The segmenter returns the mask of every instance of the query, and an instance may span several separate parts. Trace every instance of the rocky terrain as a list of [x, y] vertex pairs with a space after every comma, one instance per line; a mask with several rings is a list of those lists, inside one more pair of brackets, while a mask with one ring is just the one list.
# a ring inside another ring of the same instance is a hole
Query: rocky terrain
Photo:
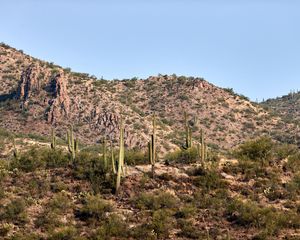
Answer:
[[148, 79], [106, 80], [96, 78], [87, 74], [73, 72], [69, 69], [60, 67], [54, 64], [36, 59], [2, 43], [0, 47], [0, 87], [1, 127], [17, 132], [45, 135], [49, 135], [52, 127], [56, 128], [59, 136], [64, 139], [66, 128], [72, 124], [76, 134], [82, 142], [92, 144], [98, 142], [105, 136], [115, 142], [118, 134], [118, 128], [120, 113], [122, 112], [126, 119], [125, 125], [126, 145], [132, 148], [142, 148], [146, 146], [151, 122], [151, 116], [154, 112], [159, 118], [158, 140], [161, 144], [160, 151], [164, 153], [175, 148], [183, 141], [183, 112], [188, 112], [190, 124], [193, 128], [194, 139], [199, 139], [200, 129], [204, 129], [211, 147], [216, 148], [227, 149], [236, 145], [246, 139], [265, 134], [269, 135], [278, 140], [289, 141], [294, 141], [297, 130], [296, 125], [282, 120], [281, 116], [274, 116], [260, 106], [249, 101], [246, 97], [237, 95], [230, 89], [219, 88], [200, 78], [162, 75], [150, 77]]
[[273, 99], [267, 99], [269, 100], [263, 102], [262, 104], [267, 110], [279, 115], [287, 122], [292, 122], [299, 126], [300, 114], [300, 93], [298, 92], [292, 92], [287, 95]]
[[259, 105], [228, 89], [219, 88], [201, 78], [167, 75], [152, 76], [146, 79], [105, 80], [73, 71], [32, 57], [2, 43], [0, 50], [0, 240], [60, 240], [145, 239], [204, 239], [295, 240], [300, 239], [300, 164], [298, 117], [296, 113], [298, 95], [267, 101]]

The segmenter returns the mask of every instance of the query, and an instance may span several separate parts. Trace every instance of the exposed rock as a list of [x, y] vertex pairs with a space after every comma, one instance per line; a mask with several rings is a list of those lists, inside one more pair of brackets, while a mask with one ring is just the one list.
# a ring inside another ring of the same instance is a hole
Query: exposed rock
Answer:
[[22, 100], [21, 101], [21, 106], [22, 108], [26, 108], [28, 104], [28, 100], [33, 93], [34, 92], [39, 92], [41, 88], [41, 84], [39, 78], [38, 79], [39, 72], [37, 68], [33, 65], [31, 65], [28, 67], [22, 72], [21, 77], [17, 90], [16, 95], [16, 99]]
[[49, 106], [49, 107], [46, 111], [47, 121], [52, 124], [60, 120], [65, 117], [68, 117], [70, 108], [70, 99], [67, 92], [66, 81], [64, 77], [63, 78], [63, 73], [61, 70], [61, 72], [55, 75], [50, 81], [50, 83], [49, 90], [52, 95], [52, 99], [48, 100]]

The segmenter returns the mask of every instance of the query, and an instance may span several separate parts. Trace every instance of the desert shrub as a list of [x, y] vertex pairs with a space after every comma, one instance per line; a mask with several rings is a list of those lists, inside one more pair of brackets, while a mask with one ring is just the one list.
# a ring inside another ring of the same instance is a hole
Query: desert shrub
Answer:
[[184, 219], [180, 219], [178, 222], [178, 225], [180, 229], [180, 231], [177, 235], [180, 237], [185, 237], [191, 239], [207, 239], [204, 237], [208, 237], [204, 234], [206, 233], [201, 232], [197, 226], [196, 228], [193, 224], [193, 221]]
[[13, 236], [11, 236], [10, 240], [38, 240], [42, 239], [42, 237], [35, 233], [21, 232], [16, 232], [18, 233], [14, 233]]
[[110, 212], [114, 209], [113, 208], [110, 202], [106, 200], [102, 199], [100, 195], [88, 195], [83, 201], [83, 205], [81, 209], [76, 213], [76, 216], [80, 218], [81, 220], [88, 221], [91, 223], [93, 223], [97, 222], [106, 218], [106, 213]]
[[46, 163], [46, 167], [51, 168], [64, 167], [68, 166], [70, 162], [69, 158], [67, 154], [62, 151], [64, 150], [58, 149], [54, 150], [50, 149], [43, 149], [43, 150], [41, 153]]
[[286, 185], [286, 190], [288, 191], [289, 197], [290, 198], [295, 199], [299, 196], [300, 192], [300, 173], [296, 175], [295, 175], [291, 181]]
[[191, 217], [195, 215], [196, 214], [196, 210], [197, 210], [195, 206], [191, 204], [190, 204], [182, 206], [176, 213], [175, 216], [177, 218], [184, 218], [186, 219]]
[[61, 219], [62, 214], [65, 214], [69, 209], [73, 207], [73, 205], [67, 194], [63, 192], [54, 195], [52, 199], [48, 202], [44, 209], [44, 210], [40, 216], [35, 220], [35, 224], [37, 227], [41, 227], [50, 231], [58, 227], [62, 226]]
[[194, 147], [191, 148], [186, 150], [183, 149], [175, 151], [167, 154], [165, 158], [167, 162], [185, 163], [194, 163], [198, 161], [199, 159], [198, 153], [196, 148]]
[[264, 229], [264, 234], [268, 235], [272, 235], [282, 228], [298, 228], [300, 225], [300, 217], [296, 214], [292, 212], [280, 212], [274, 208], [268, 207], [261, 207], [253, 202], [244, 202], [234, 199], [228, 204], [226, 212], [227, 216], [229, 220], [234, 222], [239, 225], [247, 227], [254, 227], [260, 229]]
[[48, 211], [62, 213], [66, 212], [67, 210], [71, 208], [73, 204], [72, 203], [68, 195], [64, 192], [60, 192], [60, 193], [55, 194], [51, 200], [49, 202], [47, 206], [48, 210]]
[[153, 212], [152, 219], [151, 227], [152, 227], [158, 239], [166, 239], [169, 237], [170, 231], [172, 228], [173, 222], [170, 211], [169, 211], [165, 209], [161, 209]]
[[48, 240], [76, 240], [80, 239], [78, 237], [77, 231], [75, 227], [63, 227], [58, 230], [52, 233], [50, 233]]
[[276, 148], [275, 149], [276, 158], [278, 158], [280, 160], [287, 158], [290, 156], [294, 156], [295, 154], [299, 154], [299, 152], [297, 146], [288, 144], [277, 144]]
[[127, 239], [128, 233], [129, 235], [127, 223], [117, 215], [113, 214], [108, 217], [108, 219], [102, 222], [101, 226], [97, 229], [96, 234], [91, 238], [94, 240], [100, 240], [116, 238], [122, 238]]
[[255, 140], [249, 141], [248, 141], [239, 146], [237, 150], [234, 152], [235, 156], [241, 160], [248, 160], [252, 161], [259, 162], [263, 165], [268, 164], [270, 160], [271, 160], [273, 156], [273, 152], [272, 151], [274, 147], [274, 144], [270, 138], [264, 137]]
[[12, 222], [16, 224], [23, 224], [27, 222], [27, 215], [25, 211], [26, 209], [26, 204], [24, 200], [22, 199], [16, 199], [12, 201], [5, 206], [0, 206], [0, 221], [5, 221]]
[[172, 194], [165, 192], [159, 192], [155, 193], [141, 193], [138, 197], [134, 199], [135, 206], [140, 209], [145, 209], [154, 210], [163, 209], [161, 208], [170, 209], [175, 208], [178, 201], [177, 200]]
[[154, 232], [150, 223], [143, 223], [145, 224], [138, 225], [131, 229], [130, 230], [130, 236], [134, 238], [132, 239], [140, 239], [155, 240], [157, 239], [156, 234]]
[[226, 182], [222, 179], [219, 173], [214, 169], [210, 170], [207, 170], [199, 171], [197, 177], [196, 176], [193, 180], [194, 185], [203, 189], [204, 190], [210, 191], [213, 190], [226, 187], [227, 186]]
[[291, 171], [295, 173], [300, 171], [300, 152], [298, 152], [294, 154], [289, 156], [287, 161], [284, 165], [284, 168]]
[[111, 165], [109, 163], [108, 168], [109, 169], [105, 169], [104, 163], [102, 159], [100, 159], [98, 155], [94, 153], [88, 152], [79, 152], [76, 158], [76, 167], [73, 172], [75, 177], [75, 178], [88, 180], [90, 182], [93, 189], [95, 193], [98, 193], [103, 191], [107, 191], [111, 192], [114, 188], [115, 184], [114, 183], [115, 179], [111, 176], [107, 174], [107, 170], [111, 169]]
[[136, 165], [149, 164], [149, 160], [148, 157], [147, 152], [144, 152], [140, 150], [127, 150], [125, 153], [125, 155], [124, 160], [127, 165]]
[[66, 154], [61, 150], [56, 150], [54, 151], [50, 149], [46, 148], [31, 147], [27, 152], [21, 153], [19, 157], [13, 159], [11, 165], [12, 169], [17, 168], [21, 170], [26, 172], [30, 172], [34, 171], [38, 169], [49, 167], [49, 168], [62, 167], [66, 166], [69, 164], [69, 160], [67, 154]]
[[21, 170], [26, 172], [30, 172], [34, 171], [39, 168], [45, 168], [46, 164], [46, 163], [41, 154], [40, 155], [40, 150], [36, 147], [32, 147], [27, 151], [21, 154], [19, 158], [14, 158], [11, 164], [12, 169], [17, 168]]

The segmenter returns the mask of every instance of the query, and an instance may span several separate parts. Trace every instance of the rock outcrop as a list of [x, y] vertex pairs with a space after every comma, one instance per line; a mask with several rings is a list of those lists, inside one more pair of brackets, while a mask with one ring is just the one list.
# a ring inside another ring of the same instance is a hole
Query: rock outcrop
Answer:
[[21, 108], [27, 108], [28, 102], [28, 100], [34, 92], [39, 92], [41, 89], [41, 85], [39, 77], [38, 79], [39, 73], [38, 69], [33, 65], [31, 65], [28, 67], [22, 72], [21, 77], [17, 90], [16, 95], [16, 99], [22, 100], [21, 101]]
[[63, 118], [68, 117], [70, 108], [70, 99], [67, 92], [66, 80], [63, 75], [63, 72], [61, 71], [51, 78], [49, 86], [49, 90], [52, 96], [52, 97], [48, 102], [49, 106], [46, 111], [46, 116], [49, 123], [53, 124], [62, 119]]

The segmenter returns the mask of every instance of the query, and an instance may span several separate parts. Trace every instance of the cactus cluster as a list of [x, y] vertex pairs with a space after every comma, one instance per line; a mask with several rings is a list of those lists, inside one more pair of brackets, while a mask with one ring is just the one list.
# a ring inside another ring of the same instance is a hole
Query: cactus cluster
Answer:
[[149, 161], [151, 165], [152, 172], [152, 176], [153, 178], [155, 174], [155, 170], [156, 154], [156, 118], [155, 113], [152, 118], [153, 129], [153, 133], [152, 134], [150, 137], [150, 141], [148, 143], [148, 153]]

